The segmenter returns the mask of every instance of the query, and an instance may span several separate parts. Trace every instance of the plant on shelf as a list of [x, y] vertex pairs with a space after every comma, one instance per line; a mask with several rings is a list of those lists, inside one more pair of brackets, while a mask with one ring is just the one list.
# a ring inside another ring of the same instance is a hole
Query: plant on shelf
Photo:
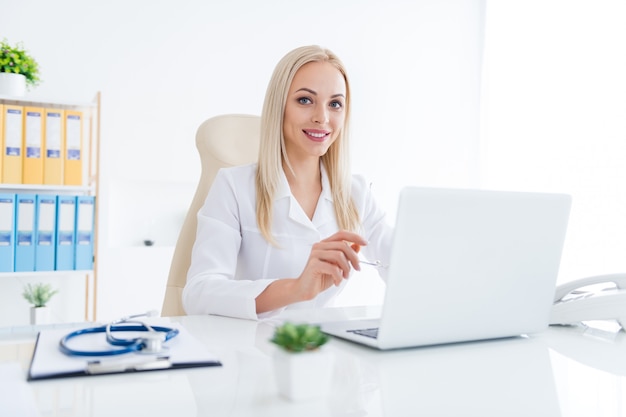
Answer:
[[321, 332], [320, 327], [307, 324], [293, 324], [288, 322], [275, 329], [274, 335], [271, 342], [279, 346], [289, 352], [299, 352], [315, 350], [325, 344], [328, 340], [328, 336]]
[[21, 43], [18, 43], [14, 46], [10, 45], [6, 39], [3, 39], [0, 43], [0, 72], [9, 73], [20, 74], [24, 76], [28, 87], [35, 87], [41, 82], [40, 77], [39, 66], [36, 60], [26, 51]]
[[45, 307], [49, 301], [59, 290], [53, 290], [50, 284], [37, 283], [33, 285], [29, 283], [24, 286], [23, 296], [34, 308], [38, 308]]

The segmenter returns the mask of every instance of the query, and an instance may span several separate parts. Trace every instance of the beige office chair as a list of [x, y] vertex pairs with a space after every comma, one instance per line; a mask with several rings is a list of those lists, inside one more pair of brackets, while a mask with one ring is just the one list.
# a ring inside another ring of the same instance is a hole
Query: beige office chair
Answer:
[[220, 168], [257, 162], [260, 137], [260, 116], [231, 114], [213, 117], [200, 124], [196, 134], [196, 146], [200, 155], [201, 163], [201, 177], [193, 199], [181, 229], [171, 263], [161, 316], [174, 316], [185, 315], [182, 303], [182, 291], [185, 285], [191, 258], [191, 252], [196, 237], [197, 219], [197, 213], [204, 202], [214, 178]]

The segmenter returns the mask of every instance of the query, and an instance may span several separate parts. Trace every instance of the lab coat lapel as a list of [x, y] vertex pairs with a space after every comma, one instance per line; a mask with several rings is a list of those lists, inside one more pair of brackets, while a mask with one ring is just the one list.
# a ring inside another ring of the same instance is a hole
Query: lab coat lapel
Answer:
[[304, 212], [302, 208], [293, 195], [290, 196], [289, 216], [292, 220], [309, 228], [311, 228], [312, 224], [310, 219], [308, 217]]
[[315, 228], [319, 229], [327, 223], [335, 220], [334, 201], [332, 195], [327, 173], [323, 164], [320, 163], [322, 184], [322, 191], [316, 207], [312, 221]]
[[307, 227], [307, 228], [311, 228], [312, 224], [291, 192], [290, 188], [287, 181], [284, 171], [281, 170], [281, 181], [278, 189], [276, 195], [275, 201], [282, 199], [289, 199], [288, 208], [288, 217], [295, 222]]

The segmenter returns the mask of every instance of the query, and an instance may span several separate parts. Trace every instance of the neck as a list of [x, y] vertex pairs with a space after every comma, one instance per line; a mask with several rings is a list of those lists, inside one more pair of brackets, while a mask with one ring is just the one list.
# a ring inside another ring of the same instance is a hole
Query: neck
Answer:
[[304, 161], [299, 161], [295, 163], [291, 160], [291, 170], [283, 160], [283, 169], [290, 186], [302, 186], [321, 185], [321, 179], [320, 162], [319, 158], [311, 158]]

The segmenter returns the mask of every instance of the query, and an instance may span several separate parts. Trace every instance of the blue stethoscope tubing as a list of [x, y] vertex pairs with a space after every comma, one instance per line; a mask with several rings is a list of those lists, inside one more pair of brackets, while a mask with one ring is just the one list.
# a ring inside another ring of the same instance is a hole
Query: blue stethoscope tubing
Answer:
[[[114, 338], [110, 333], [114, 332], [141, 331], [146, 332], [161, 332], [164, 336], [164, 342], [170, 340], [179, 333], [179, 329], [157, 326], [149, 326], [143, 323], [138, 325], [106, 325], [75, 330], [62, 338], [59, 343], [59, 347], [62, 352], [71, 356], [111, 356], [140, 351], [144, 348], [146, 341], [145, 337], [140, 337], [125, 339]], [[69, 340], [79, 336], [94, 333], [107, 333], [107, 342], [114, 346], [119, 346], [122, 348], [109, 350], [95, 351], [78, 350], [70, 348], [68, 345]]]

